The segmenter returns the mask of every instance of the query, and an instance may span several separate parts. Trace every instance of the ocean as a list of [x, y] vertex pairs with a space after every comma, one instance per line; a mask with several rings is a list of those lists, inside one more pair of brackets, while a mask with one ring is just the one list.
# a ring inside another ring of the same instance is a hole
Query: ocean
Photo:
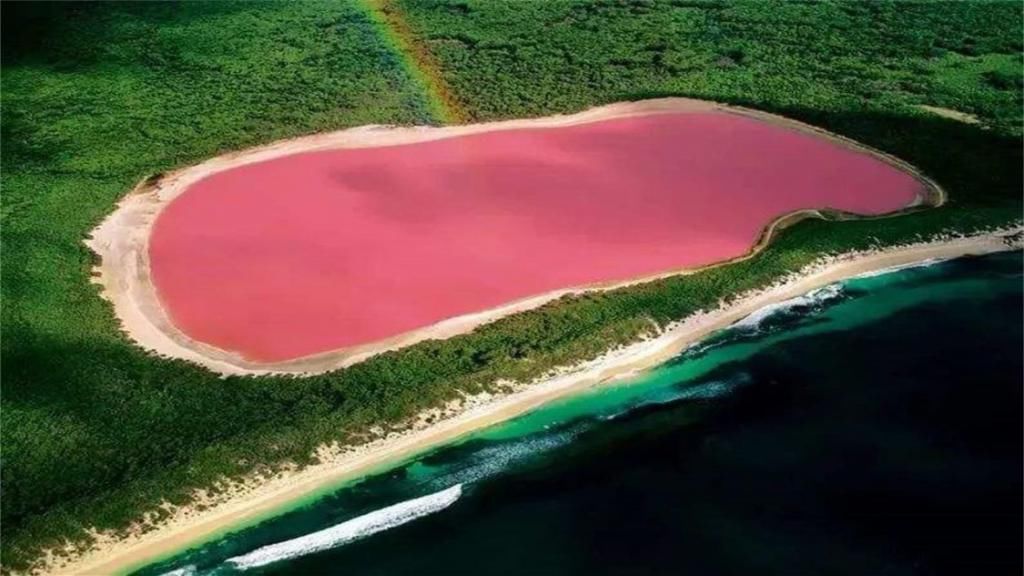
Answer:
[[1022, 452], [1024, 278], [1020, 251], [914, 267], [852, 279], [765, 309], [655, 369], [546, 406], [513, 420], [478, 432], [402, 464], [292, 506], [278, 515], [142, 569], [136, 574], [257, 575], [326, 574], [390, 575], [741, 574], [1022, 574]]

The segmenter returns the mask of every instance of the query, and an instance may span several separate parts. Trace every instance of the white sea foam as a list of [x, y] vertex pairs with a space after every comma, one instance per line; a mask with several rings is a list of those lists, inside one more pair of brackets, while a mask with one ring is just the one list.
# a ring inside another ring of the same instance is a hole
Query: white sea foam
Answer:
[[717, 380], [694, 386], [689, 387], [680, 391], [674, 390], [669, 394], [661, 398], [648, 399], [630, 406], [624, 410], [600, 418], [606, 421], [614, 420], [637, 410], [653, 406], [659, 406], [671, 404], [683, 400], [703, 400], [717, 398], [730, 393], [738, 387], [749, 383], [749, 376], [744, 373], [725, 380]]
[[532, 456], [555, 449], [568, 444], [576, 437], [577, 429], [570, 429], [557, 433], [544, 434], [536, 437], [528, 437], [524, 440], [487, 447], [474, 454], [470, 465], [453, 471], [439, 478], [445, 482], [472, 483], [496, 475], [514, 464]]
[[738, 386], [738, 382], [732, 381], [716, 381], [687, 389], [678, 395], [677, 399], [709, 399], [719, 397], [729, 393]]
[[810, 292], [804, 295], [786, 300], [766, 306], [757, 310], [733, 325], [734, 328], [749, 329], [757, 329], [764, 320], [776, 314], [797, 308], [818, 306], [839, 298], [843, 295], [843, 288], [841, 284], [837, 283], [828, 285]]
[[333, 548], [406, 523], [427, 515], [443, 510], [458, 500], [462, 492], [462, 485], [458, 484], [442, 491], [396, 504], [341, 523], [332, 527], [290, 540], [266, 546], [244, 555], [231, 558], [227, 561], [239, 569], [244, 570]]

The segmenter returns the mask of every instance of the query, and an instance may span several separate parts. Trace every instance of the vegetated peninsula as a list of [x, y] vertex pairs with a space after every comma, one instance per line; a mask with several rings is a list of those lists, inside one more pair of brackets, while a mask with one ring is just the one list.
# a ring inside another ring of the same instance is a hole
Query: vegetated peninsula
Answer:
[[[497, 4], [404, 2], [365, 4], [109, 4], [4, 8], [3, 31], [3, 328], [4, 570], [124, 568], [256, 516], [301, 493], [600, 380], [642, 366], [771, 300], [864, 269], [1009, 247], [1018, 242], [1021, 207], [1021, 14], [1014, 3], [957, 4], [741, 3], [528, 3], [511, 12]], [[609, 290], [566, 296], [441, 340], [426, 340], [317, 375], [224, 376], [188, 360], [161, 357], [135, 344], [92, 276], [98, 258], [83, 242], [140, 180], [275, 141], [369, 124], [406, 126], [541, 117], [658, 96], [685, 96], [768, 112], [826, 130], [911, 165], [946, 192], [944, 205], [885, 218], [803, 220], [780, 231], [753, 258]], [[970, 113], [977, 124], [937, 115], [921, 105]]]

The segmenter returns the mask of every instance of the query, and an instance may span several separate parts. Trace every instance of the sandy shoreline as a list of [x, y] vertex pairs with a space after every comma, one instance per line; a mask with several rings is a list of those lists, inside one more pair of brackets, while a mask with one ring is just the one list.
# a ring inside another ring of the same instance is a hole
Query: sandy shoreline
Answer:
[[[742, 115], [788, 129], [821, 137], [836, 144], [876, 158], [916, 178], [922, 186], [918, 199], [905, 209], [885, 216], [942, 204], [946, 198], [940, 186], [903, 161], [843, 137], [797, 121], [759, 111], [685, 98], [664, 98], [596, 107], [576, 114], [445, 127], [398, 127], [366, 126], [283, 141], [248, 150], [226, 154], [186, 168], [147, 179], [119, 203], [117, 209], [94, 230], [86, 244], [101, 257], [94, 280], [102, 286], [102, 295], [112, 302], [123, 331], [139, 345], [162, 356], [186, 359], [221, 374], [320, 373], [348, 366], [379, 353], [404, 347], [429, 339], [442, 339], [469, 332], [478, 326], [515, 313], [533, 309], [568, 294], [612, 289], [694, 271], [700, 268], [677, 269], [629, 280], [570, 287], [518, 300], [491, 309], [452, 318], [422, 328], [377, 341], [282, 362], [266, 363], [251, 362], [238, 354], [190, 338], [172, 323], [150, 279], [148, 246], [151, 230], [162, 209], [199, 180], [224, 170], [303, 152], [403, 145], [494, 131], [565, 127], [613, 119], [661, 114], [721, 112]], [[751, 257], [767, 244], [774, 231], [805, 217], [824, 217], [820, 211], [805, 210], [782, 215], [772, 222], [746, 255], [712, 265], [721, 265]]]
[[781, 283], [739, 297], [728, 306], [693, 315], [640, 342], [615, 349], [598, 358], [520, 387], [508, 395], [472, 397], [458, 407], [449, 407], [440, 421], [429, 425], [422, 417], [409, 431], [392, 434], [356, 448], [342, 450], [322, 449], [320, 463], [298, 471], [282, 472], [269, 479], [257, 477], [234, 487], [224, 498], [201, 511], [193, 506], [177, 508], [159, 527], [147, 533], [119, 538], [109, 534], [97, 534], [96, 545], [92, 550], [67, 560], [53, 558], [44, 572], [66, 574], [110, 574], [131, 569], [210, 538], [234, 527], [264, 516], [296, 500], [495, 423], [515, 417], [541, 405], [607, 381], [624, 377], [664, 362], [700, 340], [766, 306], [857, 275], [916, 263], [1016, 249], [1021, 245], [1020, 228], [964, 237], [945, 237], [935, 241], [878, 250], [825, 257]]

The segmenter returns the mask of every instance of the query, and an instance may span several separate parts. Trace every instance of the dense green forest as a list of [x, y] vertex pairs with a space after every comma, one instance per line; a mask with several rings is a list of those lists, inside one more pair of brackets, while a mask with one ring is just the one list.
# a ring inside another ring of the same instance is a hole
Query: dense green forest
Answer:
[[823, 111], [897, 110], [910, 115], [914, 104], [947, 107], [979, 116], [989, 125], [1020, 134], [1021, 117], [1021, 15], [1020, 4], [899, 2], [723, 2], [712, 0], [527, 0], [515, 2], [404, 0], [400, 3], [419, 35], [443, 67], [447, 80], [467, 108], [469, 117], [478, 120], [573, 111], [599, 103], [680, 94], [698, 98], [741, 103], [764, 109], [811, 109]]
[[[813, 123], [887, 151], [918, 166], [949, 190], [946, 207], [891, 219], [836, 222], [807, 221], [786, 230], [768, 250], [746, 262], [608, 293], [571, 298], [485, 326], [467, 335], [382, 355], [347, 369], [314, 377], [221, 378], [185, 362], [158, 358], [133, 346], [119, 331], [111, 309], [89, 280], [94, 258], [81, 241], [135, 183], [148, 175], [282, 137], [362, 124], [438, 122], [422, 83], [361, 3], [290, 3], [4, 4], [2, 11], [2, 272], [2, 406], [3, 567], [22, 569], [44, 548], [69, 538], [82, 542], [85, 527], [121, 528], [165, 499], [183, 503], [191, 489], [282, 461], [307, 462], [314, 447], [326, 441], [353, 441], [375, 424], [392, 424], [466, 391], [488, 389], [499, 378], [529, 378], [640, 336], [652, 319], [663, 324], [745, 289], [764, 285], [824, 253], [901, 242], [951, 230], [966, 231], [1017, 221], [1021, 216], [1022, 17], [1019, 3], [595, 1], [465, 1], [407, 0], [391, 4], [434, 57], [465, 118], [490, 119], [577, 110], [605, 102], [664, 95], [689, 96], [750, 105]], [[923, 111], [917, 105], [946, 107], [975, 115], [981, 124], [965, 124]]]

